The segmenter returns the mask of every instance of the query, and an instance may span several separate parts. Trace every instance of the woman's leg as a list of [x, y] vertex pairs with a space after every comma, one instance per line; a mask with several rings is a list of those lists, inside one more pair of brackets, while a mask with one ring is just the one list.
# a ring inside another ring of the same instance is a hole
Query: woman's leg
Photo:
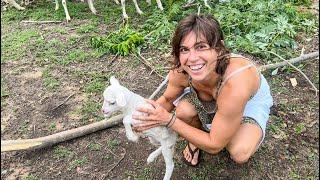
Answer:
[[247, 162], [250, 157], [255, 153], [258, 148], [259, 145], [262, 138], [262, 131], [259, 125], [254, 123], [242, 123], [239, 129], [231, 140], [226, 147], [226, 148], [229, 152], [231, 157], [236, 163], [241, 164]]
[[[200, 129], [201, 127], [201, 123], [199, 120], [196, 109], [195, 108], [192, 104], [185, 100], [181, 100], [183, 101], [180, 101], [176, 108], [176, 117], [182, 120], [188, 124], [192, 126]], [[184, 149], [183, 154], [184, 154], [184, 158], [193, 165], [196, 165], [198, 162], [199, 150], [195, 152], [193, 156], [192, 155], [189, 150], [194, 151], [197, 148], [192, 144], [190, 142], [190, 150], [188, 146]]]

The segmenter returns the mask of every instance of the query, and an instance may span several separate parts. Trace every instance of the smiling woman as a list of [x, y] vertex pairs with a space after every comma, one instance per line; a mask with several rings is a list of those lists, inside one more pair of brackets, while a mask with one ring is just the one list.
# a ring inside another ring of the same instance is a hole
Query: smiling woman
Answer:
[[[172, 42], [172, 54], [174, 57], [174, 67], [169, 74], [169, 80], [167, 88], [164, 93], [156, 102], [152, 102], [152, 105], [161, 107], [154, 109], [138, 108], [139, 111], [154, 115], [148, 117], [134, 116], [133, 118], [147, 122], [134, 127], [138, 132], [155, 126], [162, 125], [168, 126], [189, 142], [183, 153], [184, 159], [187, 164], [194, 166], [199, 163], [200, 149], [212, 154], [216, 154], [224, 148], [228, 150], [233, 160], [238, 163], [244, 163], [253, 155], [260, 145], [264, 138], [266, 126], [269, 116], [270, 108], [273, 102], [269, 86], [266, 80], [253, 63], [248, 59], [242, 56], [230, 53], [224, 44], [223, 34], [218, 21], [213, 16], [199, 15], [192, 14], [181, 20], [176, 29]], [[176, 116], [170, 113], [174, 108]]]

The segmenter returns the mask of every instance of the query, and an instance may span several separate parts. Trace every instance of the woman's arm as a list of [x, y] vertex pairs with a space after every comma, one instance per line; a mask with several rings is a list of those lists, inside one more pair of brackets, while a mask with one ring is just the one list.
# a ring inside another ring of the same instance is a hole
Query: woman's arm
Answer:
[[173, 101], [181, 95], [185, 87], [187, 87], [188, 83], [187, 75], [180, 73], [176, 70], [171, 70], [169, 73], [169, 75], [168, 84], [166, 89], [162, 96], [155, 101], [160, 104], [163, 107], [169, 112], [171, 112], [174, 107], [173, 105]]

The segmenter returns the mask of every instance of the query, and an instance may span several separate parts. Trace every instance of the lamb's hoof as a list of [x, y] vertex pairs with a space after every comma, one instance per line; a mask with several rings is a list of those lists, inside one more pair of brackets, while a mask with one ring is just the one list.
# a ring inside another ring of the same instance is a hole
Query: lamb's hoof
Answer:
[[128, 137], [129, 140], [135, 142], [139, 141], [138, 140], [138, 136], [130, 136], [132, 137]]
[[126, 20], [130, 19], [129, 18], [127, 14], [126, 14], [122, 16], [124, 17], [123, 18]]
[[23, 7], [19, 7], [18, 10], [25, 10], [25, 8]]
[[70, 17], [66, 17], [67, 24], [70, 20], [72, 19]]
[[96, 9], [94, 9], [90, 11], [95, 15], [97, 14], [97, 13]]
[[138, 14], [141, 15], [144, 13], [140, 10], [141, 11], [137, 11]]

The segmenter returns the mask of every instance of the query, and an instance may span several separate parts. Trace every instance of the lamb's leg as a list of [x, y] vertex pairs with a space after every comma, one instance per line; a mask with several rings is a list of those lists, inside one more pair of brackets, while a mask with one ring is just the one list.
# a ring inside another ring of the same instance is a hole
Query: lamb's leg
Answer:
[[166, 166], [166, 170], [165, 175], [163, 179], [164, 180], [170, 180], [170, 178], [172, 174], [174, 166], [173, 159], [173, 150], [174, 146], [173, 145], [171, 149], [169, 146], [163, 146], [162, 148], [162, 152], [165, 162]]
[[59, 8], [59, 4], [58, 0], [55, 0], [55, 10], [58, 10]]
[[97, 12], [94, 6], [93, 5], [93, 0], [88, 0], [89, 9], [90, 9], [93, 14], [97, 14], [95, 13]]
[[211, 9], [211, 8], [208, 3], [207, 0], [204, 0], [204, 3], [207, 8]]
[[121, 0], [121, 3], [123, 15], [124, 19], [128, 19], [128, 16], [125, 9], [125, 0]]
[[158, 7], [161, 11], [163, 10], [163, 6], [162, 5], [161, 0], [156, 0]]
[[137, 13], [141, 15], [142, 14], [144, 13], [140, 10], [140, 9], [138, 5], [136, 0], [133, 0]]
[[119, 4], [119, 1], [118, 0], [114, 0], [115, 3], [118, 4]]
[[25, 8], [20, 6], [20, 5], [15, 2], [15, 0], [8, 0], [7, 2], [13, 6], [17, 9], [20, 10], [24, 10]]
[[160, 155], [162, 151], [162, 147], [160, 146], [159, 148], [154, 151], [148, 156], [147, 161], [148, 164], [152, 162]]
[[137, 141], [139, 137], [132, 131], [131, 123], [132, 121], [131, 116], [127, 115], [129, 116], [125, 116], [123, 120], [123, 122], [125, 129], [126, 135], [129, 140], [132, 141], [136, 142]]
[[66, 0], [62, 0], [62, 4], [66, 15], [66, 18], [67, 22], [71, 20], [70, 15], [69, 15], [66, 3]]
[[147, 3], [150, 7], [151, 3], [151, 0], [146, 0]]

